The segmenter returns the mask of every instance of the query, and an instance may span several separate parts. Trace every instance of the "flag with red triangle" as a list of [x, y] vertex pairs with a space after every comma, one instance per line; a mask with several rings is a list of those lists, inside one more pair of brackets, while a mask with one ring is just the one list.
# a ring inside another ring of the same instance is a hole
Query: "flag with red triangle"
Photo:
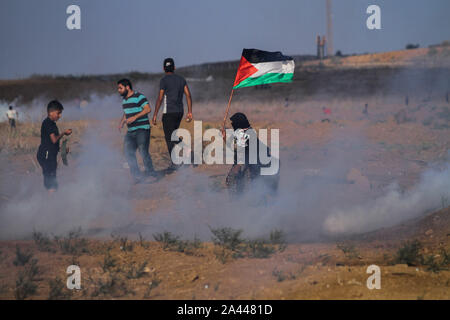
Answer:
[[242, 55], [233, 86], [233, 89], [272, 83], [283, 82], [292, 82], [295, 66], [293, 58], [288, 56], [284, 56], [281, 52], [271, 52], [254, 49], [243, 49]]

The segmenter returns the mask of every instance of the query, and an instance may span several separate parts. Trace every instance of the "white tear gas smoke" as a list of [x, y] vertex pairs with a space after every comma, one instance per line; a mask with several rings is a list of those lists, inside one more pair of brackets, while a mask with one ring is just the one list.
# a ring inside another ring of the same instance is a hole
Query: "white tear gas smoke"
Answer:
[[19, 238], [29, 235], [33, 229], [56, 234], [64, 233], [78, 227], [87, 228], [99, 218], [102, 222], [119, 224], [127, 222], [127, 212], [129, 212], [129, 204], [127, 199], [129, 182], [120, 172], [120, 167], [123, 162], [121, 154], [112, 148], [109, 143], [99, 138], [99, 133], [103, 130], [111, 130], [110, 128], [97, 127], [87, 131], [83, 139], [82, 151], [79, 157], [77, 167], [68, 169], [75, 171], [66, 180], [59, 167], [59, 176], [61, 180], [59, 190], [54, 194], [50, 196], [46, 193], [41, 180], [27, 178], [20, 182], [19, 190], [0, 212], [0, 238]]
[[[139, 231], [145, 235], [165, 230], [189, 238], [196, 236], [203, 240], [210, 240], [211, 236], [209, 228], [229, 227], [243, 230], [245, 235], [252, 238], [266, 237], [273, 229], [282, 229], [287, 235], [289, 240], [314, 240], [320, 237], [322, 224], [330, 206], [342, 200], [337, 189], [342, 189], [341, 183], [349, 169], [356, 163], [361, 155], [362, 142], [359, 138], [344, 136], [337, 133], [336, 139], [327, 146], [329, 150], [328, 159], [320, 166], [321, 176], [304, 181], [304, 171], [297, 161], [281, 161], [280, 165], [281, 175], [280, 184], [277, 194], [271, 194], [262, 180], [254, 182], [248, 191], [239, 198], [231, 198], [225, 190], [211, 188], [213, 181], [207, 175], [189, 167], [180, 170], [166, 185], [168, 197], [175, 200], [170, 207], [153, 212], [144, 223], [138, 221], [132, 230]], [[268, 198], [263, 197], [268, 194]]]
[[[67, 120], [96, 119], [106, 119], [117, 118], [121, 116], [120, 103], [120, 97], [117, 95], [100, 96], [96, 94], [91, 94], [87, 99], [81, 100], [61, 101], [64, 106], [63, 118]], [[32, 101], [24, 105], [18, 104], [14, 101], [10, 103], [3, 101], [0, 102], [0, 122], [7, 121], [6, 112], [9, 106], [13, 106], [19, 113], [19, 121], [40, 121], [46, 117], [46, 109], [49, 99], [37, 98]]]
[[[130, 188], [129, 172], [122, 168], [124, 158], [121, 150], [111, 144], [121, 138], [114, 135], [114, 130], [108, 126], [106, 120], [121, 115], [119, 96], [109, 96], [101, 99], [91, 98], [86, 111], [68, 111], [74, 107], [67, 107], [63, 114], [64, 118], [75, 119], [80, 115], [98, 119], [94, 128], [88, 129], [82, 140], [82, 144], [76, 167], [69, 167], [70, 174], [60, 174], [60, 187], [54, 197], [48, 197], [42, 185], [41, 178], [22, 181], [18, 192], [0, 210], [0, 238], [15, 239], [29, 235], [33, 229], [56, 234], [60, 234], [80, 226], [84, 229], [103, 228], [99, 235], [109, 235], [112, 231], [136, 236], [138, 231], [147, 236], [156, 232], [169, 231], [186, 238], [191, 238], [195, 235], [204, 240], [211, 240], [209, 228], [230, 227], [243, 230], [245, 235], [252, 238], [266, 236], [272, 229], [280, 229], [286, 232], [290, 241], [317, 240], [323, 235], [368, 231], [397, 223], [420, 214], [440, 204], [443, 190], [449, 190], [449, 169], [442, 172], [432, 171], [427, 172], [418, 186], [404, 193], [392, 187], [386, 196], [370, 201], [365, 193], [344, 181], [350, 169], [360, 166], [366, 148], [370, 146], [361, 132], [348, 132], [341, 128], [335, 128], [332, 140], [320, 150], [304, 150], [291, 147], [280, 157], [280, 184], [277, 195], [266, 204], [261, 201], [261, 194], [266, 192], [263, 183], [255, 183], [243, 197], [231, 200], [225, 189], [214, 188], [214, 181], [204, 170], [187, 167], [153, 184], [146, 184]], [[136, 189], [145, 200], [153, 200], [161, 194], [161, 189], [165, 190], [158, 202], [157, 208], [135, 213], [134, 201]], [[222, 171], [225, 175], [230, 166], [224, 166]], [[224, 174], [218, 179], [226, 179]], [[281, 144], [283, 132], [281, 127]], [[311, 171], [319, 173], [311, 175]]]
[[[19, 238], [29, 235], [33, 229], [56, 234], [60, 234], [80, 226], [84, 229], [103, 228], [102, 236], [114, 232], [136, 235], [138, 231], [148, 235], [157, 232], [167, 231], [189, 238], [195, 235], [204, 240], [210, 240], [211, 234], [208, 228], [230, 227], [244, 230], [245, 235], [251, 237], [267, 236], [272, 229], [283, 229], [292, 240], [317, 239], [329, 207], [341, 201], [336, 190], [342, 187], [332, 181], [341, 180], [360, 157], [363, 143], [357, 139], [339, 135], [326, 147], [328, 153], [325, 161], [321, 165], [314, 161], [324, 179], [310, 179], [306, 184], [302, 177], [309, 164], [299, 164], [297, 160], [281, 159], [280, 167], [281, 177], [277, 195], [270, 197], [268, 204], [263, 204], [262, 195], [268, 192], [264, 183], [255, 183], [242, 197], [230, 199], [226, 190], [214, 188], [214, 182], [205, 172], [187, 167], [155, 184], [146, 184], [130, 189], [129, 173], [122, 168], [124, 158], [121, 151], [111, 146], [111, 142], [120, 139], [109, 126], [95, 122], [96, 127], [88, 130], [84, 135], [76, 167], [70, 167], [60, 175], [60, 188], [51, 198], [45, 192], [40, 179], [27, 179], [21, 184], [20, 189], [2, 208], [0, 216], [0, 238]], [[148, 213], [134, 213], [133, 199], [142, 194], [144, 199], [154, 199], [162, 187], [166, 190], [169, 199], [159, 199], [157, 208]], [[230, 166], [223, 166], [223, 181]]]
[[363, 205], [352, 206], [346, 209], [340, 208], [335, 210], [325, 219], [324, 226], [325, 231], [331, 234], [345, 234], [358, 233], [370, 231], [383, 227], [393, 226], [405, 220], [415, 218], [430, 210], [435, 210], [440, 206], [447, 206], [450, 193], [450, 167], [448, 163], [444, 170], [431, 169], [424, 172], [421, 179], [420, 183], [409, 190], [403, 192], [397, 184], [392, 184], [385, 195], [369, 202]]

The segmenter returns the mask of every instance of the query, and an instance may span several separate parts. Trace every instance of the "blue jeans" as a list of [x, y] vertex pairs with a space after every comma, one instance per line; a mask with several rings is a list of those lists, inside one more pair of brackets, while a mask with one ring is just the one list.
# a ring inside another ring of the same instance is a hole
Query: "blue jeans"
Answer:
[[137, 163], [136, 154], [136, 150], [140, 150], [139, 151], [143, 160], [146, 173], [150, 173], [154, 171], [152, 160], [149, 153], [150, 137], [150, 129], [138, 129], [134, 131], [128, 131], [124, 139], [124, 151], [131, 173], [135, 177], [140, 177], [140, 170]]

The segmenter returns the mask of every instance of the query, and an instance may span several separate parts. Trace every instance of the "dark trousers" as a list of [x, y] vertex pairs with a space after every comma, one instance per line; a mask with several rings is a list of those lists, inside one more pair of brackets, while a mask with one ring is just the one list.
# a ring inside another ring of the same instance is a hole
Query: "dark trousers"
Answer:
[[131, 173], [134, 177], [138, 177], [140, 175], [140, 171], [137, 163], [136, 154], [136, 150], [140, 150], [139, 151], [143, 160], [146, 173], [150, 173], [154, 171], [152, 160], [149, 153], [150, 137], [150, 129], [138, 129], [134, 131], [128, 131], [124, 139], [124, 151]]
[[42, 149], [44, 148], [39, 148], [37, 155], [38, 162], [42, 168], [43, 175], [44, 179], [44, 185], [46, 189], [57, 189], [58, 185], [56, 177], [57, 165], [57, 152], [53, 152]]
[[173, 132], [179, 128], [181, 121], [183, 117], [183, 113], [167, 113], [162, 115], [162, 120], [164, 133], [167, 146], [169, 154], [171, 157], [171, 153], [174, 146], [182, 140], [176, 141], [171, 141], [171, 137]]
[[16, 128], [16, 124], [15, 119], [9, 119], [9, 123], [11, 128]]

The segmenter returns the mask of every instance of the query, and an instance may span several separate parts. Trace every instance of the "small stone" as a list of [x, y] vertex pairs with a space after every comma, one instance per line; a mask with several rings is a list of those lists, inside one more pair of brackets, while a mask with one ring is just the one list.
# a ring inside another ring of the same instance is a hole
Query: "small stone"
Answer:
[[152, 267], [153, 268], [145, 267], [143, 271], [145, 273], [150, 273], [154, 272], [155, 269]]
[[362, 283], [358, 281], [357, 281], [354, 279], [351, 280], [346, 283], [350, 285], [357, 285], [362, 286]]
[[426, 231], [425, 234], [426, 235], [428, 236], [429, 235], [433, 234], [433, 230], [431, 229], [430, 229]]

